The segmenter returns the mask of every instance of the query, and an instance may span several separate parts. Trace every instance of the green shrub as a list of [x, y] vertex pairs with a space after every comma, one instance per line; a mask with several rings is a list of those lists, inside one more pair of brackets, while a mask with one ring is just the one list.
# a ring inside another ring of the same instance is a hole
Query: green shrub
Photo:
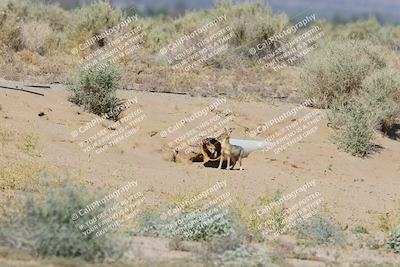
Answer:
[[212, 208], [205, 210], [198, 210], [191, 212], [185, 211], [167, 221], [162, 221], [157, 213], [153, 212], [146, 212], [141, 215], [138, 222], [139, 226], [138, 234], [141, 234], [147, 236], [178, 238], [182, 240], [199, 241], [204, 240], [209, 241], [218, 238], [230, 235], [236, 231], [241, 231], [241, 227], [239, 221], [234, 215], [222, 213]]
[[207, 266], [274, 266], [271, 261], [267, 254], [259, 249], [252, 246], [245, 242], [244, 236], [239, 232], [235, 232], [228, 236], [220, 238], [218, 238], [207, 244], [206, 249], [198, 251], [201, 260], [207, 264]]
[[339, 104], [334, 104], [328, 114], [329, 121], [334, 131], [334, 142], [337, 143], [339, 148], [356, 156], [363, 157], [370, 153], [374, 146], [372, 142], [374, 138], [374, 125], [371, 113], [367, 106], [357, 100], [353, 100], [353, 104], [349, 104], [345, 102], [338, 100]]
[[368, 107], [372, 112], [370, 113], [374, 115], [376, 123], [384, 133], [387, 133], [400, 118], [400, 74], [394, 70], [386, 69], [378, 71], [366, 79], [363, 83], [363, 87], [364, 97]]
[[304, 62], [301, 72], [301, 91], [306, 99], [316, 98], [315, 106], [320, 107], [330, 107], [335, 99], [342, 96], [348, 98], [360, 92], [363, 80], [374, 71], [385, 67], [385, 61], [371, 43], [362, 41], [334, 41], [312, 54], [309, 59]]
[[379, 23], [375, 17], [372, 17], [367, 20], [348, 23], [347, 24], [338, 26], [337, 32], [335, 36], [340, 38], [341, 37], [346, 39], [361, 40], [371, 40], [377, 37], [379, 31], [381, 27], [380, 23]]
[[316, 243], [320, 245], [324, 244], [328, 244], [341, 245], [344, 241], [344, 235], [341, 229], [330, 220], [317, 215], [310, 219], [310, 220], [299, 225], [297, 225], [295, 229], [299, 237], [309, 240]]
[[21, 249], [25, 249], [37, 256], [46, 257], [55, 256], [69, 258], [81, 258], [88, 261], [102, 261], [108, 259], [117, 259], [123, 256], [124, 252], [128, 247], [128, 243], [116, 233], [108, 233], [98, 237], [94, 235], [88, 235], [84, 236], [79, 230], [72, 220], [71, 215], [84, 207], [91, 202], [83, 193], [71, 188], [67, 187], [51, 191], [47, 197], [43, 200], [38, 197], [29, 197], [24, 205], [23, 211], [21, 214], [10, 212], [0, 223], [0, 245]]
[[[84, 7], [73, 13], [73, 17], [74, 23], [72, 28], [70, 34], [69, 38], [75, 42], [71, 46], [76, 47], [80, 44], [84, 44], [88, 40], [94, 37], [115, 26], [122, 21], [124, 17], [123, 12], [119, 9], [115, 9], [108, 3], [105, 1], [99, 0], [89, 6]], [[107, 39], [112, 38], [112, 34], [104, 39], [106, 40], [98, 41], [97, 44], [100, 45], [102, 41], [106, 41]]]
[[389, 239], [388, 238], [387, 243], [396, 253], [400, 253], [400, 226], [399, 226], [391, 233]]
[[95, 66], [88, 69], [81, 69], [78, 79], [69, 83], [69, 89], [72, 93], [69, 98], [70, 101], [83, 107], [87, 111], [99, 115], [109, 112], [118, 105], [118, 99], [116, 96], [116, 92], [120, 78], [121, 80], [121, 73], [119, 69], [112, 65], [105, 68], [98, 68]]

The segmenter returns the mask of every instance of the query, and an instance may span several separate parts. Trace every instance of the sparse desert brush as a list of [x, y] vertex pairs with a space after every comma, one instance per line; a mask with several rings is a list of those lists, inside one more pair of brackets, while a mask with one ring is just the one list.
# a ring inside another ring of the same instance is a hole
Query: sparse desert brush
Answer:
[[31, 156], [40, 157], [41, 155], [41, 154], [37, 147], [39, 142], [39, 138], [37, 135], [31, 134], [27, 134], [27, 135], [23, 137], [23, 141], [22, 143], [18, 145], [18, 148], [27, 154]]
[[331, 220], [327, 218], [321, 217], [320, 215], [316, 215], [312, 217], [312, 218], [305, 222], [296, 226], [295, 229], [296, 232], [299, 237], [309, 240], [319, 245], [327, 244], [336, 245], [342, 245], [344, 241], [344, 234], [340, 227]]
[[23, 24], [22, 35], [23, 43], [25, 47], [31, 51], [37, 52], [41, 55], [44, 55], [46, 47], [46, 43], [48, 42], [51, 32], [50, 26], [47, 23], [32, 21]]
[[334, 131], [334, 141], [338, 146], [341, 149], [355, 156], [363, 157], [372, 152], [374, 146], [373, 142], [374, 138], [374, 125], [373, 115], [370, 109], [363, 103], [354, 99], [351, 104], [346, 102], [350, 100], [342, 101], [338, 101], [332, 105], [331, 109], [328, 114], [329, 121]]
[[[72, 47], [76, 47], [80, 45], [80, 44], [84, 45], [86, 41], [94, 37], [115, 26], [123, 20], [124, 16], [123, 12], [119, 9], [114, 9], [107, 1], [98, 0], [89, 6], [84, 7], [73, 13], [73, 17], [74, 23], [72, 27], [69, 35], [69, 39], [74, 41], [71, 43]], [[98, 41], [90, 47], [102, 46], [106, 43], [109, 38], [112, 38], [112, 35], [107, 38]]]
[[378, 36], [379, 40], [379, 44], [380, 43], [395, 51], [400, 51], [400, 26], [396, 26], [386, 25], [380, 28]]
[[372, 17], [367, 20], [348, 23], [344, 25], [340, 25], [333, 30], [332, 37], [336, 39], [338, 38], [342, 39], [363, 40], [368, 40], [375, 44], [382, 45], [394, 50], [398, 50], [400, 47], [399, 43], [400, 37], [400, 26], [381, 25], [375, 17]]
[[118, 87], [118, 84], [121, 78], [121, 74], [120, 69], [110, 64], [107, 68], [98, 68], [95, 66], [88, 69], [81, 69], [78, 77], [69, 83], [69, 89], [71, 93], [69, 100], [74, 103], [82, 107], [87, 111], [99, 115], [109, 112], [118, 105], [118, 99], [116, 96], [116, 91]]
[[23, 40], [21, 34], [22, 28], [22, 24], [19, 17], [15, 14], [8, 10], [0, 10], [0, 38], [5, 45], [15, 51], [20, 51], [23, 47]]
[[[1, 148], [4, 155], [5, 146], [10, 142], [13, 140], [14, 133], [11, 131], [0, 128], [0, 138]], [[1, 107], [0, 109], [1, 111]]]
[[118, 259], [123, 256], [128, 247], [128, 243], [116, 232], [110, 232], [99, 237], [92, 235], [84, 236], [79, 230], [72, 219], [71, 215], [83, 208], [93, 200], [86, 194], [72, 187], [64, 186], [52, 190], [43, 198], [36, 196], [28, 196], [25, 202], [24, 207], [22, 212], [7, 210], [5, 216], [2, 216], [0, 231], [0, 245], [15, 248], [27, 250], [35, 256], [46, 257], [54, 256], [68, 258], [81, 258], [87, 261], [94, 261], [113, 260]]
[[389, 69], [385, 69], [375, 72], [363, 82], [363, 94], [366, 104], [371, 111], [371, 113], [375, 118], [377, 124], [384, 133], [387, 133], [392, 128], [394, 124], [400, 120], [400, 75], [397, 71]]
[[398, 226], [390, 235], [388, 241], [387, 239], [387, 243], [396, 253], [400, 253], [400, 226]]
[[166, 220], [162, 220], [160, 214], [156, 211], [147, 211], [141, 214], [138, 219], [138, 227], [137, 234], [148, 236], [160, 237], [177, 238], [181, 240], [194, 241], [210, 241], [221, 237], [228, 236], [237, 231], [242, 231], [242, 225], [236, 216], [232, 212], [225, 213], [219, 209], [210, 208], [203, 210], [196, 210], [191, 212], [187, 211], [183, 211], [177, 215]]
[[334, 34], [335, 38], [349, 39], [358, 40], [372, 40], [378, 37], [378, 33], [381, 27], [380, 23], [378, 21], [375, 17], [372, 17], [367, 20], [348, 23], [347, 24], [338, 26]]
[[266, 252], [259, 248], [254, 247], [245, 241], [243, 237], [238, 233], [234, 233], [228, 236], [219, 238], [214, 240], [207, 244], [204, 250], [199, 250], [198, 253], [201, 260], [209, 266], [263, 266], [267, 267], [270, 266], [274, 266]]
[[384, 68], [386, 64], [378, 49], [374, 47], [372, 43], [365, 41], [343, 40], [331, 42], [321, 49], [316, 51], [303, 63], [301, 73], [301, 92], [306, 99], [311, 98], [316, 99], [315, 106], [326, 108], [331, 106], [334, 100], [340, 97], [350, 97], [359, 93], [362, 87], [363, 80], [374, 71]]

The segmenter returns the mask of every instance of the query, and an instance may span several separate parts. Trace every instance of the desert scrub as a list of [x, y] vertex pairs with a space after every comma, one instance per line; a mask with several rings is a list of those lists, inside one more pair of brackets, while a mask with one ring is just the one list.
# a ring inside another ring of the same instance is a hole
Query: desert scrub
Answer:
[[148, 236], [176, 238], [189, 241], [209, 241], [221, 237], [228, 236], [237, 231], [242, 231], [241, 225], [237, 218], [234, 214], [233, 214], [211, 208], [206, 210], [186, 211], [182, 212], [178, 215], [166, 221], [161, 220], [159, 212], [151, 211], [142, 213], [138, 220], [138, 227], [137, 234]]
[[118, 83], [121, 78], [121, 74], [120, 69], [110, 64], [107, 68], [97, 68], [96, 66], [86, 69], [81, 69], [78, 77], [75, 81], [70, 81], [68, 87], [71, 93], [69, 100], [74, 103], [82, 107], [87, 111], [99, 115], [104, 114], [115, 108], [118, 104], [118, 99], [116, 96], [116, 91], [118, 87]]
[[370, 109], [364, 104], [354, 99], [353, 103], [351, 104], [341, 101], [339, 101], [333, 105], [328, 113], [328, 119], [330, 124], [334, 131], [333, 141], [338, 145], [338, 147], [346, 152], [350, 153], [354, 156], [363, 157], [367, 155], [373, 151], [374, 146], [373, 142], [374, 138], [374, 124], [373, 115]]
[[200, 259], [209, 266], [274, 266], [266, 252], [252, 246], [246, 242], [243, 236], [239, 233], [234, 233], [228, 236], [216, 239], [208, 243], [204, 249], [205, 250], [199, 250], [198, 253]]
[[88, 235], [84, 236], [79, 230], [72, 220], [71, 215], [92, 202], [84, 193], [67, 186], [54, 189], [43, 199], [37, 196], [28, 196], [24, 205], [22, 212], [11, 211], [7, 211], [0, 222], [0, 245], [14, 248], [27, 250], [35, 256], [46, 257], [52, 256], [70, 258], [81, 258], [87, 261], [93, 261], [114, 260], [122, 257], [128, 247], [128, 243], [116, 233], [108, 233], [102, 236]]
[[333, 222], [329, 219], [316, 215], [309, 220], [303, 223], [296, 226], [295, 229], [296, 234], [301, 238], [308, 240], [319, 245], [326, 244], [338, 245], [342, 245], [344, 241], [344, 234], [340, 227]]
[[387, 239], [387, 243], [396, 253], [400, 253], [400, 226], [398, 226], [390, 235], [388, 241]]
[[366, 41], [344, 40], [331, 42], [321, 49], [314, 52], [304, 63], [301, 70], [301, 81], [300, 88], [303, 95], [306, 99], [315, 98], [315, 106], [325, 108], [330, 107], [335, 100], [340, 97], [350, 97], [357, 94], [361, 91], [363, 80], [374, 71], [383, 68], [387, 65], [377, 49], [370, 43]]
[[[86, 41], [94, 37], [115, 26], [123, 20], [124, 16], [123, 12], [119, 9], [115, 9], [106, 1], [98, 0], [89, 6], [84, 7], [73, 13], [73, 19], [75, 23], [73, 25], [69, 35], [69, 39], [73, 41], [72, 46], [77, 47], [80, 45], [84, 45]], [[103, 39], [98, 40], [95, 44], [91, 45], [92, 48], [104, 46], [107, 42], [108, 39], [113, 37], [113, 35], [108, 36]]]
[[373, 115], [377, 125], [384, 133], [388, 133], [395, 123], [399, 121], [400, 117], [400, 74], [394, 70], [388, 69], [384, 69], [374, 73], [363, 82], [363, 93], [368, 108], [372, 110], [371, 114]]

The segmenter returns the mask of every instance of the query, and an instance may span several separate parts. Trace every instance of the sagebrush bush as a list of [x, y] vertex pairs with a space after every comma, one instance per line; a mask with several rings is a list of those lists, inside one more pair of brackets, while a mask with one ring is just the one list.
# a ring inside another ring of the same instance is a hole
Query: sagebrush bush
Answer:
[[[202, 256], [203, 261], [207, 263], [208, 266], [259, 266], [272, 267], [277, 265], [273, 264], [270, 258], [265, 251], [263, 251], [248, 244], [243, 243], [234, 248], [230, 249], [222, 250], [224, 251], [218, 250], [214, 251], [210, 249], [204, 254]], [[214, 248], [218, 246], [223, 246], [227, 243], [224, 239], [219, 242], [212, 245]]]
[[341, 149], [355, 156], [363, 157], [372, 152], [374, 145], [373, 146], [374, 134], [374, 123], [371, 111], [365, 104], [354, 99], [351, 104], [346, 102], [350, 100], [343, 101], [339, 101], [332, 106], [328, 114], [329, 121], [334, 131], [334, 141], [338, 146]]
[[[84, 7], [73, 13], [74, 24], [71, 28], [69, 37], [72, 41], [71, 46], [76, 47], [90, 39], [117, 25], [119, 23], [124, 19], [123, 12], [119, 9], [115, 9], [106, 1], [98, 0], [89, 6]], [[108, 39], [113, 38], [113, 33], [103, 40], [99, 40], [96, 44], [102, 46], [101, 43], [106, 43]], [[93, 47], [97, 47], [94, 44]]]
[[116, 233], [108, 233], [99, 237], [92, 235], [84, 236], [79, 230], [72, 220], [71, 215], [79, 210], [84, 208], [90, 202], [84, 193], [69, 187], [53, 190], [43, 199], [36, 197], [28, 197], [25, 203], [22, 213], [10, 212], [0, 221], [0, 245], [27, 250], [36, 256], [45, 257], [55, 256], [69, 258], [81, 258], [88, 261], [102, 261], [108, 259], [116, 259], [121, 258], [128, 247], [128, 243]]
[[330, 219], [324, 218], [318, 215], [314, 215], [310, 220], [296, 226], [295, 229], [299, 237], [309, 240], [316, 243], [320, 245], [324, 244], [328, 244], [341, 245], [344, 241], [344, 234], [340, 228], [340, 227], [335, 224]]
[[400, 226], [398, 226], [390, 235], [388, 241], [387, 239], [387, 243], [396, 253], [400, 253]]
[[36, 52], [42, 55], [45, 53], [46, 46], [51, 34], [51, 30], [49, 25], [45, 23], [41, 23], [33, 21], [24, 24], [23, 27], [22, 33], [23, 43], [26, 48], [34, 52]]
[[364, 79], [374, 71], [380, 69], [384, 68], [386, 64], [384, 59], [376, 48], [370, 43], [365, 41], [342, 40], [329, 43], [324, 47], [316, 51], [306, 60], [302, 66], [301, 75], [301, 92], [306, 99], [315, 98], [315, 106], [325, 108], [331, 106], [334, 100], [341, 96], [351, 97], [351, 96], [359, 93]]
[[178, 238], [182, 240], [199, 241], [208, 241], [233, 234], [234, 232], [241, 231], [241, 226], [237, 218], [232, 214], [224, 214], [219, 212], [215, 212], [212, 208], [205, 210], [199, 210], [191, 212], [185, 211], [167, 221], [163, 221], [160, 219], [160, 215], [155, 212], [145, 212], [139, 217], [138, 224], [138, 234], [149, 236], [174, 238]]
[[74, 103], [83, 107], [87, 111], [99, 115], [103, 114], [108, 112], [117, 106], [119, 102], [116, 96], [116, 91], [118, 87], [119, 80], [121, 79], [121, 73], [120, 69], [110, 64], [107, 68], [97, 68], [96, 66], [86, 69], [81, 69], [77, 79], [69, 82], [69, 89], [71, 93], [69, 100]]
[[335, 33], [335, 36], [340, 38], [340, 37], [348, 39], [361, 40], [371, 40], [377, 37], [381, 26], [377, 19], [373, 17], [374, 18], [370, 18], [367, 20], [363, 21], [359, 21], [348, 23], [344, 25], [340, 25]]
[[363, 94], [367, 107], [371, 110], [370, 114], [374, 116], [376, 123], [385, 134], [392, 128], [394, 124], [400, 120], [400, 75], [397, 71], [389, 69], [383, 69], [373, 74], [363, 82]]

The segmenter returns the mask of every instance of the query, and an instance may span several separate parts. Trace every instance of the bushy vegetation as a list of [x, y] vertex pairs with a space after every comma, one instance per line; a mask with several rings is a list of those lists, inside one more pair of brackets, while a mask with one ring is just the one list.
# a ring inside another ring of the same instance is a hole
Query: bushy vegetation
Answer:
[[400, 253], [400, 227], [397, 227], [391, 234], [387, 242], [387, 243], [396, 253]]
[[13, 211], [7, 211], [2, 218], [0, 222], [0, 245], [10, 247], [27, 250], [36, 256], [45, 257], [55, 256], [69, 258], [81, 258], [87, 261], [93, 261], [114, 260], [122, 257], [128, 247], [128, 243], [116, 233], [108, 233], [100, 237], [96, 237], [93, 235], [84, 236], [78, 229], [71, 217], [72, 214], [83, 208], [90, 202], [84, 193], [69, 187], [65, 187], [61, 189], [56, 189], [52, 191], [43, 199], [39, 197], [28, 197], [21, 212]]
[[100, 68], [94, 67], [87, 69], [82, 69], [79, 74], [79, 77], [74, 81], [70, 81], [69, 87], [71, 94], [69, 100], [74, 103], [83, 107], [87, 111], [99, 115], [106, 113], [114, 109], [118, 104], [118, 99], [116, 96], [116, 92], [121, 75], [120, 70], [114, 66], [110, 65], [106, 68]]
[[350, 104], [340, 101], [332, 107], [328, 117], [332, 127], [334, 130], [334, 142], [337, 143], [339, 148], [356, 156], [363, 157], [370, 153], [373, 148], [374, 132], [374, 128], [371, 111], [364, 105], [354, 100], [356, 103]]
[[209, 266], [263, 266], [267, 267], [270, 266], [274, 266], [266, 252], [258, 248], [256, 248], [245, 242], [244, 237], [239, 234], [234, 234], [221, 238], [216, 239], [209, 243], [206, 247], [204, 251], [200, 251], [199, 254], [200, 258]]
[[215, 210], [211, 208], [206, 210], [185, 211], [176, 216], [172, 217], [170, 220], [164, 221], [160, 219], [160, 216], [157, 212], [151, 211], [143, 213], [139, 218], [138, 223], [138, 233], [144, 235], [149, 236], [162, 237], [177, 238], [181, 240], [200, 241], [210, 241], [221, 237], [228, 236], [238, 231], [242, 232], [240, 221], [232, 214], [225, 214], [214, 211]]
[[366, 41], [341, 40], [329, 43], [316, 52], [303, 64], [301, 72], [301, 89], [305, 98], [309, 99], [313, 98], [316, 100], [314, 105], [318, 107], [326, 108], [331, 106], [335, 100], [341, 97], [348, 98], [358, 94], [361, 90], [364, 79], [374, 71], [386, 67], [385, 59], [381, 56], [379, 51], [371, 43]]
[[399, 122], [400, 118], [400, 75], [397, 71], [390, 69], [383, 69], [373, 74], [363, 82], [363, 96], [365, 100], [367, 108], [372, 111], [371, 114], [376, 124], [384, 133], [388, 133], [395, 123]]
[[326, 244], [341, 245], [344, 241], [344, 234], [340, 227], [338, 226], [329, 219], [316, 215], [306, 222], [302, 224], [296, 226], [296, 231], [299, 237], [309, 240], [319, 245]]

